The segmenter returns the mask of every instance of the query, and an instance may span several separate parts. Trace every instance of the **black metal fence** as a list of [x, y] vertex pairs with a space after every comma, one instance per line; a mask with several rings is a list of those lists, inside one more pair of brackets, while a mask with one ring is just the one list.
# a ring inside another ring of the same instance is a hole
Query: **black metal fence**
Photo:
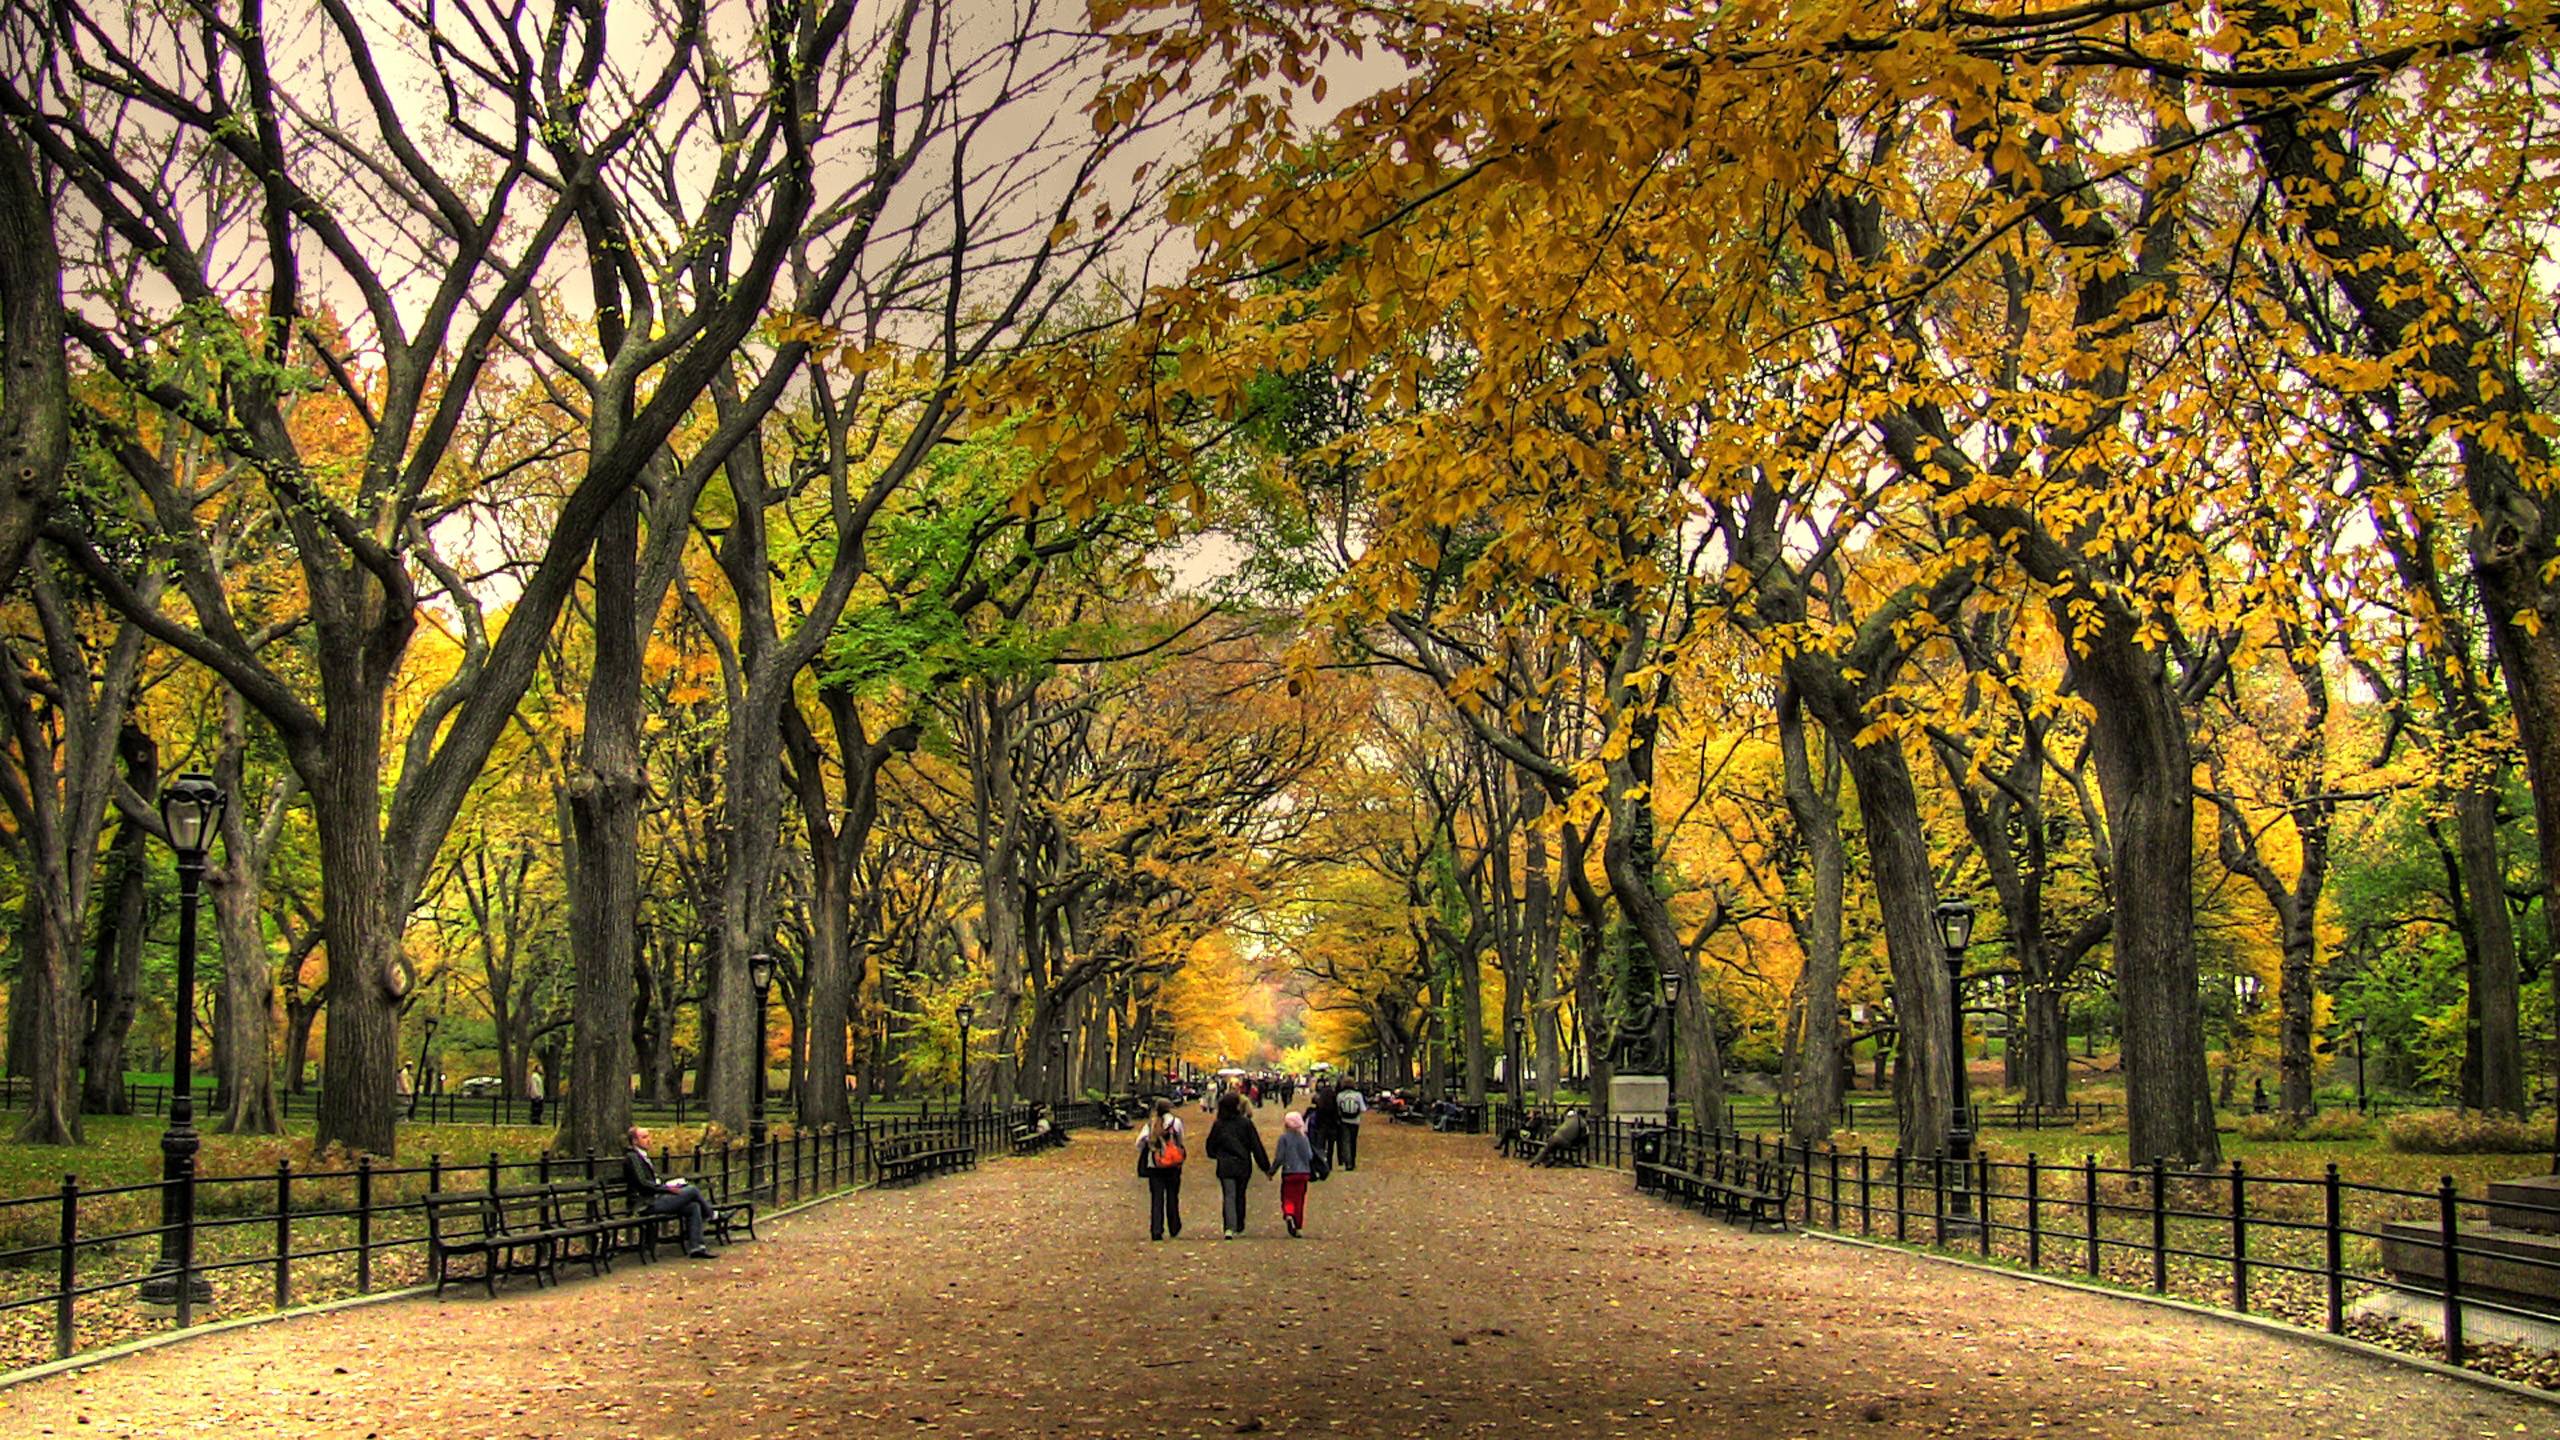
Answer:
[[[166, 1317], [139, 1309], [139, 1289], [158, 1264], [168, 1212], [192, 1216], [193, 1273], [211, 1284], [211, 1309], [232, 1317], [415, 1284], [428, 1272], [424, 1197], [447, 1189], [492, 1189], [588, 1178], [621, 1186], [621, 1157], [588, 1155], [506, 1162], [493, 1152], [484, 1161], [432, 1156], [420, 1165], [375, 1165], [368, 1156], [345, 1168], [299, 1169], [281, 1161], [271, 1174], [195, 1177], [192, 1204], [163, 1208], [165, 1181], [86, 1189], [70, 1174], [54, 1193], [0, 1201], [0, 1337], [0, 1372], [51, 1357], [60, 1358], [197, 1318], [186, 1276], [174, 1288], [174, 1312]], [[786, 1206], [876, 1181], [880, 1142], [911, 1133], [957, 1134], [987, 1158], [1007, 1153], [1014, 1130], [1031, 1122], [1031, 1106], [956, 1114], [875, 1116], [860, 1124], [797, 1132], [765, 1141], [659, 1153], [659, 1170], [698, 1183], [718, 1205], [743, 1197]], [[1100, 1107], [1077, 1103], [1055, 1111], [1054, 1121], [1070, 1129], [1097, 1123]], [[44, 1316], [36, 1327], [10, 1323], [23, 1311]]]
[[[2029, 1130], [2070, 1129], [2089, 1123], [2106, 1122], [2120, 1115], [2120, 1108], [2104, 1102], [2067, 1102], [2053, 1106], [2021, 1103], [1975, 1106], [1979, 1124]], [[1790, 1102], [1770, 1097], [1732, 1097], [1721, 1103], [1722, 1122], [1708, 1127], [1744, 1133], [1756, 1130], [1792, 1131], [1795, 1108]], [[1899, 1127], [1899, 1110], [1892, 1097], [1843, 1095], [1833, 1115], [1833, 1128], [1867, 1132], [1893, 1131]], [[1706, 1117], [1691, 1117], [1704, 1125]]]
[[[2182, 1173], [2163, 1164], [2106, 1166], [2090, 1155], [2077, 1164], [1974, 1156], [1971, 1161], [1796, 1144], [1754, 1133], [1683, 1126], [1692, 1155], [1715, 1149], [1791, 1171], [1786, 1219], [1803, 1227], [1942, 1250], [2344, 1334], [2358, 1302], [2369, 1296], [2412, 1296], [2442, 1329], [2441, 1354], [2455, 1364], [2470, 1358], [2466, 1314], [2498, 1314], [2548, 1324], [2551, 1315], [2515, 1302], [2530, 1295], [2560, 1296], [2560, 1263], [2485, 1232], [2492, 1218], [2487, 1197], [2462, 1195], [2449, 1175], [2428, 1191], [2345, 1181], [2334, 1164], [2309, 1177], [2252, 1173], [2236, 1160], [2224, 1170]], [[1611, 1119], [1591, 1123], [1590, 1162], [1631, 1170], [1638, 1138], [1663, 1133], [1657, 1124]], [[2560, 1205], [2500, 1201], [2494, 1219], [2510, 1228], [2560, 1229]], [[1497, 1128], [1552, 1121], [1553, 1115], [1501, 1106]]]
[[[397, 1100], [401, 1120], [419, 1124], [524, 1125], [558, 1122], [562, 1100], [547, 1100], [540, 1122], [534, 1118], [531, 1100], [494, 1093], [468, 1094], [451, 1089]], [[705, 1123], [709, 1118], [706, 1102], [694, 1096], [665, 1100], [634, 1100], [633, 1117], [646, 1123], [684, 1125]], [[873, 1103], [866, 1095], [851, 1102], [857, 1125], [874, 1114], [953, 1114], [958, 1107], [951, 1100], [929, 1098]], [[149, 1083], [124, 1081], [124, 1113], [154, 1117], [167, 1114], [173, 1089], [165, 1082]], [[319, 1109], [320, 1091], [279, 1091], [276, 1097], [280, 1115], [287, 1120], [313, 1118]], [[24, 1077], [0, 1077], [0, 1111], [23, 1106], [29, 1097]], [[213, 1114], [214, 1083], [207, 1081], [196, 1086], [196, 1112], [200, 1126]]]

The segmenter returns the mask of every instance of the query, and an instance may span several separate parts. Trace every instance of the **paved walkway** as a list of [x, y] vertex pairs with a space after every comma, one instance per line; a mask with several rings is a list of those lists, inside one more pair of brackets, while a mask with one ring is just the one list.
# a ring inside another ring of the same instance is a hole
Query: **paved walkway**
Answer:
[[1249, 1239], [1219, 1241], [1215, 1183], [1200, 1163], [1185, 1188], [1188, 1228], [1179, 1243], [1149, 1244], [1129, 1135], [1083, 1134], [1067, 1151], [818, 1207], [707, 1264], [666, 1263], [546, 1290], [404, 1301], [235, 1332], [0, 1393], [5, 1436], [667, 1437], [1271, 1435], [1432, 1436], [2119, 1435], [2149, 1431], [2294, 1437], [2560, 1435], [2560, 1410], [2319, 1346], [1889, 1254], [1735, 1230], [1634, 1194], [1621, 1174], [1525, 1170], [1478, 1139], [1367, 1125], [1362, 1168], [1315, 1187], [1308, 1237], [1282, 1235], [1273, 1185], [1258, 1187]]

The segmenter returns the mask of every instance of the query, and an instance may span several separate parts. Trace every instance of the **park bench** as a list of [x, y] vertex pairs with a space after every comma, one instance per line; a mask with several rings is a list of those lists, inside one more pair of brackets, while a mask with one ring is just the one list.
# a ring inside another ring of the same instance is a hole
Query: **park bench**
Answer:
[[1754, 1231], [1764, 1224], [1783, 1230], [1795, 1170], [1781, 1159], [1745, 1160], [1737, 1155], [1723, 1191], [1727, 1220], [1745, 1222]]
[[[619, 1219], [632, 1228], [627, 1234], [645, 1262], [654, 1262], [658, 1245], [683, 1246], [683, 1219], [681, 1211], [655, 1212], [636, 1199], [633, 1207]], [[754, 1200], [729, 1198], [725, 1192], [713, 1196], [709, 1183], [696, 1181], [712, 1200], [713, 1212], [706, 1224], [706, 1237], [724, 1246], [736, 1243], [736, 1232], [743, 1227], [748, 1239], [758, 1239], [755, 1228], [757, 1209]]]
[[1657, 1191], [1686, 1203], [1701, 1202], [1720, 1175], [1721, 1152], [1713, 1149], [1698, 1154], [1687, 1132], [1671, 1131], [1663, 1133], [1655, 1158], [1637, 1160], [1634, 1167], [1638, 1189]]
[[1658, 1158], [1636, 1162], [1638, 1187], [1656, 1190], [1683, 1203], [1717, 1208], [1729, 1222], [1746, 1222], [1755, 1230], [1764, 1223], [1783, 1229], [1795, 1171], [1782, 1160], [1744, 1156], [1713, 1145], [1701, 1147], [1685, 1131], [1665, 1134]]
[[573, 1215], [563, 1211], [561, 1189], [585, 1187], [540, 1186], [491, 1192], [435, 1193], [423, 1198], [429, 1237], [429, 1258], [439, 1294], [454, 1278], [452, 1263], [457, 1258], [477, 1257], [481, 1267], [476, 1277], [493, 1297], [498, 1279], [516, 1274], [554, 1280], [561, 1258], [586, 1260], [592, 1272], [609, 1267], [613, 1228], [591, 1217], [582, 1196]]
[[552, 1197], [552, 1225], [563, 1237], [564, 1254], [556, 1258], [586, 1261], [592, 1270], [610, 1271], [613, 1256], [638, 1253], [645, 1262], [655, 1260], [655, 1227], [648, 1223], [651, 1217], [617, 1210], [612, 1203], [612, 1190], [600, 1178], [553, 1182], [547, 1187]]
[[1025, 1121], [1011, 1127], [1010, 1138], [1012, 1153], [1018, 1156], [1031, 1154], [1044, 1149], [1062, 1147], [1068, 1142], [1064, 1128], [1052, 1121], [1044, 1131], [1033, 1121]]
[[1580, 1136], [1567, 1140], [1559, 1140], [1556, 1133], [1564, 1127], [1564, 1122], [1557, 1121], [1540, 1126], [1540, 1135], [1534, 1142], [1521, 1144], [1521, 1154], [1531, 1165], [1568, 1166], [1579, 1168], [1586, 1164], [1592, 1136], [1587, 1126]]
[[1554, 1117], [1533, 1113], [1523, 1117], [1519, 1122], [1505, 1128], [1496, 1140], [1498, 1153], [1508, 1155], [1515, 1154], [1524, 1159], [1529, 1158], [1554, 1124]]
[[974, 1166], [977, 1159], [976, 1147], [950, 1132], [916, 1131], [887, 1137], [878, 1142], [874, 1152], [876, 1170], [882, 1184], [903, 1183], [946, 1171]]
[[481, 1268], [478, 1276], [464, 1275], [460, 1279], [480, 1278], [488, 1294], [494, 1298], [500, 1240], [491, 1227], [487, 1194], [478, 1192], [463, 1193], [439, 1192], [423, 1197], [429, 1244], [429, 1263], [439, 1299], [446, 1284], [453, 1279], [452, 1262], [459, 1258], [478, 1258]]

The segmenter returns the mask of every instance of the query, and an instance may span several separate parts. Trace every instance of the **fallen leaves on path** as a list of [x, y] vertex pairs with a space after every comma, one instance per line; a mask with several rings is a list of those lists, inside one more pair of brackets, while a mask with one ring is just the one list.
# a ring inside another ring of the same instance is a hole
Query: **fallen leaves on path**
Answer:
[[1182, 1239], [1150, 1244], [1126, 1136], [1086, 1135], [1065, 1151], [821, 1206], [708, 1264], [626, 1265], [602, 1280], [372, 1307], [209, 1338], [0, 1395], [8, 1436], [128, 1435], [529, 1437], [950, 1435], [1737, 1436], [2119, 1435], [2146, 1431], [2296, 1436], [2553, 1434], [2560, 1410], [2351, 1355], [2142, 1307], [1790, 1236], [1748, 1235], [1642, 1196], [1610, 1172], [1527, 1170], [1479, 1140], [1371, 1124], [1359, 1168], [1313, 1187], [1308, 1236], [1282, 1234], [1274, 1185], [1257, 1185], [1248, 1239], [1218, 1240], [1217, 1189], [1204, 1164], [1187, 1181]]

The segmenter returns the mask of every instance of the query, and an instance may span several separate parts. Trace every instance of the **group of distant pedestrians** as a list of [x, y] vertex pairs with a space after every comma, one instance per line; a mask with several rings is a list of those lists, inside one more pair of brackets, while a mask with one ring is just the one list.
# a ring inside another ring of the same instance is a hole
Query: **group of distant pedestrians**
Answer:
[[[1305, 1234], [1309, 1186], [1326, 1178], [1337, 1163], [1344, 1170], [1357, 1169], [1358, 1135], [1368, 1106], [1355, 1085], [1318, 1081], [1304, 1110], [1285, 1113], [1283, 1134], [1268, 1150], [1250, 1114], [1255, 1088], [1249, 1082], [1216, 1095], [1214, 1119], [1203, 1147], [1219, 1181], [1222, 1205], [1222, 1239], [1240, 1238], [1246, 1231], [1250, 1187], [1257, 1171], [1280, 1181], [1280, 1203], [1285, 1232], [1294, 1239]], [[1137, 1172], [1148, 1183], [1150, 1238], [1157, 1241], [1180, 1237], [1180, 1180], [1189, 1155], [1188, 1133], [1170, 1101], [1159, 1099], [1137, 1137]], [[1293, 1095], [1296, 1082], [1283, 1079], [1275, 1093]]]

